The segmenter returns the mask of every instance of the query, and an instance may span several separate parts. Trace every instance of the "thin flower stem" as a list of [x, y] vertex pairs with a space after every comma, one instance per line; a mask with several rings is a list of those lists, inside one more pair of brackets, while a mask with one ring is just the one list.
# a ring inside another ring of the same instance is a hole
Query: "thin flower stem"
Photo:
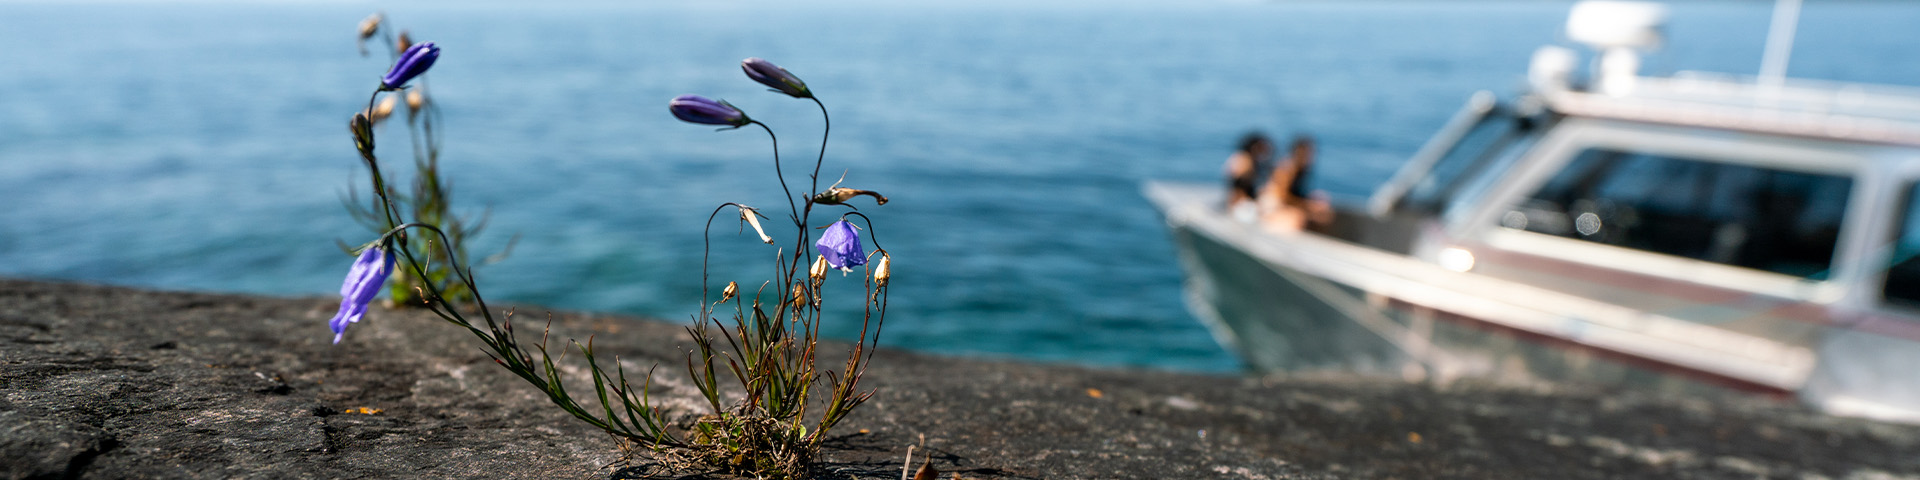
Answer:
[[813, 100], [822, 112], [823, 118], [823, 137], [815, 167], [812, 174], [812, 178], [813, 182], [811, 186], [812, 192], [808, 193], [817, 193], [818, 189], [817, 185], [819, 172], [823, 163], [827, 142], [830, 132], [830, 118], [824, 105], [817, 97], [808, 97]]
[[[489, 332], [483, 332], [463, 318], [455, 307], [448, 303], [432, 281], [421, 282], [431, 295], [428, 301], [438, 301], [455, 322], [467, 327], [498, 354], [494, 358], [501, 361], [508, 369], [547, 393], [557, 406], [596, 427], [636, 440], [651, 440], [658, 444], [679, 444], [677, 440], [658, 434], [648, 436], [643, 432], [635, 432], [633, 427], [621, 425], [611, 411], [610, 405], [603, 405], [608, 410], [609, 420], [594, 417], [567, 394], [560, 382], [552, 358], [546, 355], [544, 343], [541, 348], [548, 376], [543, 380], [530, 363], [530, 357], [518, 345], [510, 330], [503, 330], [494, 320], [478, 291], [477, 284], [469, 272], [450, 259], [449, 267], [475, 295], [475, 300], [488, 324]], [[377, 242], [386, 242], [408, 228], [419, 228], [431, 231], [441, 239], [443, 249], [451, 256], [454, 248], [446, 232], [433, 225], [416, 222], [400, 225], [384, 234]], [[602, 379], [605, 375], [591, 359], [591, 346], [582, 346], [583, 353], [589, 355], [589, 364], [595, 374], [596, 390], [600, 390], [605, 403]], [[404, 247], [401, 251], [411, 268], [425, 278], [424, 267]], [[622, 393], [623, 406], [627, 397]]]
[[746, 206], [731, 202], [720, 204], [711, 214], [703, 231], [703, 253], [701, 283], [702, 291], [702, 304], [700, 321], [704, 323], [711, 313], [708, 302], [709, 284], [710, 234], [711, 225], [719, 212], [729, 206], [741, 208]]
[[[372, 179], [379, 203], [380, 210], [386, 215], [388, 229], [394, 228], [398, 223], [394, 204], [388, 194], [383, 176], [379, 170], [377, 158], [372, 151], [363, 153], [372, 175]], [[377, 89], [370, 97], [366, 113], [370, 126], [372, 107], [375, 99], [379, 93]], [[370, 137], [368, 143], [373, 143]], [[367, 135], [371, 136], [370, 130]], [[404, 246], [404, 239], [401, 240]]]
[[[397, 237], [399, 232], [409, 228], [421, 228], [431, 231], [440, 237], [442, 246], [448, 255], [449, 268], [474, 294], [476, 304], [490, 327], [497, 332], [499, 329], [496, 323], [478, 290], [476, 282], [469, 271], [461, 267], [454, 255], [453, 246], [448, 235], [438, 227], [430, 224], [414, 222], [397, 226], [381, 237], [382, 242], [391, 237]], [[433, 296], [432, 300], [437, 300], [445, 304], [445, 308], [464, 322], [464, 317], [459, 314], [457, 308], [446, 302], [433, 282], [427, 281], [422, 265], [412, 255], [411, 251], [401, 247], [401, 252], [422, 278], [422, 283]], [[510, 337], [506, 341], [509, 346], [513, 343]]]
[[[751, 123], [760, 126], [769, 134], [773, 148], [776, 176], [780, 183], [783, 191], [783, 195], [789, 203], [791, 218], [799, 232], [800, 244], [795, 250], [793, 259], [789, 262], [785, 271], [781, 272], [783, 292], [791, 289], [793, 276], [798, 270], [801, 262], [808, 254], [806, 223], [805, 218], [796, 203], [790, 189], [784, 179], [784, 175], [779, 154], [777, 137], [770, 127], [758, 121], [751, 121]], [[805, 200], [809, 211], [812, 205], [810, 197]]]
[[796, 250], [797, 258], [804, 259], [812, 256], [810, 234], [805, 227], [810, 219], [811, 211], [814, 205], [813, 196], [819, 192], [818, 185], [819, 172], [824, 161], [824, 155], [830, 132], [830, 117], [823, 103], [816, 97], [809, 97], [819, 108], [823, 116], [823, 136], [815, 167], [810, 176], [810, 190], [805, 195], [805, 208], [799, 219], [800, 227], [799, 242], [801, 246]]
[[380, 31], [384, 40], [388, 45], [387, 51], [390, 57], [390, 62], [397, 63], [399, 54], [397, 42], [392, 34], [390, 28], [382, 28]]
[[869, 234], [869, 238], [871, 238], [875, 246], [876, 250], [884, 250], [877, 238], [877, 232], [874, 228], [869, 217], [857, 211], [850, 211], [842, 215], [842, 219], [848, 216], [857, 216], [866, 221]]
[[866, 366], [871, 364], [871, 357], [873, 353], [877, 348], [881, 337], [881, 332], [884, 327], [885, 317], [888, 307], [888, 293], [891, 287], [877, 287], [877, 291], [880, 299], [878, 318], [875, 324], [874, 334], [871, 341], [871, 347], [868, 351], [867, 359], [861, 368], [859, 374], [863, 376]]
[[798, 208], [794, 201], [790, 189], [785, 181], [778, 150], [778, 144], [777, 137], [768, 125], [757, 121], [750, 122], [761, 127], [769, 134], [772, 144], [776, 171], [776, 175], [782, 187], [783, 193], [787, 200], [797, 225], [804, 228], [804, 223], [800, 223], [801, 220]]

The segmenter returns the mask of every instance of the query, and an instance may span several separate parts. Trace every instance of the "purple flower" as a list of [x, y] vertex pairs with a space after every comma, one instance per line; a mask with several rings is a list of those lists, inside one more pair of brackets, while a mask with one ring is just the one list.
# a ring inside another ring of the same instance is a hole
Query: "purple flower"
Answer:
[[382, 89], [393, 90], [403, 88], [404, 84], [426, 71], [433, 65], [440, 53], [440, 49], [431, 41], [413, 45], [401, 54], [398, 61], [382, 79]]
[[669, 106], [670, 111], [676, 118], [690, 123], [739, 127], [748, 125], [751, 121], [742, 111], [723, 101], [719, 101], [696, 95], [682, 95], [671, 100]]
[[779, 92], [797, 98], [811, 98], [812, 94], [804, 82], [786, 70], [764, 59], [755, 57], [742, 60], [742, 68], [750, 79], [767, 86]]
[[395, 265], [395, 258], [387, 254], [381, 246], [373, 246], [365, 249], [354, 263], [341, 288], [342, 301], [338, 312], [330, 321], [330, 326], [336, 334], [332, 343], [338, 344], [342, 339], [344, 332], [349, 324], [358, 322], [366, 312], [369, 304], [380, 290]]
[[830, 267], [839, 268], [844, 272], [851, 271], [851, 267], [864, 265], [867, 261], [856, 227], [843, 219], [828, 226], [816, 245]]

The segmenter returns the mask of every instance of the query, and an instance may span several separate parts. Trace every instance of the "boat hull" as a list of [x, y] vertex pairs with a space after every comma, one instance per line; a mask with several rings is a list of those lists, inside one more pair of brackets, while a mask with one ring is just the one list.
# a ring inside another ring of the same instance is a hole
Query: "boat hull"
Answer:
[[[1637, 389], [1682, 392], [1727, 388], [1783, 396], [1792, 395], [1805, 385], [1816, 358], [1812, 346], [1691, 321], [1682, 313], [1649, 312], [1498, 277], [1448, 270], [1403, 251], [1382, 250], [1315, 233], [1276, 231], [1234, 219], [1218, 211], [1216, 190], [1194, 185], [1149, 184], [1147, 195], [1161, 206], [1186, 275], [1185, 295], [1190, 309], [1253, 369], [1266, 372], [1338, 371], [1447, 382], [1470, 376], [1507, 383], [1568, 382], [1626, 385]], [[1380, 224], [1377, 234], [1408, 235], [1418, 226]]]
[[1643, 391], [1694, 392], [1723, 388], [1785, 396], [1791, 391], [1679, 368], [1487, 321], [1427, 308], [1262, 259], [1188, 225], [1174, 225], [1171, 232], [1186, 275], [1185, 294], [1189, 309], [1215, 332], [1216, 337], [1256, 371], [1293, 373], [1331, 371], [1403, 378], [1407, 380], [1449, 382], [1463, 378], [1489, 379], [1508, 384], [1567, 382], [1629, 386]]
[[1394, 375], [1418, 366], [1417, 361], [1384, 337], [1359, 325], [1350, 311], [1356, 305], [1365, 308], [1364, 293], [1355, 288], [1326, 281], [1286, 267], [1266, 264], [1238, 249], [1190, 228], [1175, 228], [1173, 234], [1186, 273], [1185, 291], [1188, 307], [1214, 331], [1216, 337], [1240, 355], [1247, 364], [1262, 371], [1298, 371], [1333, 370]]

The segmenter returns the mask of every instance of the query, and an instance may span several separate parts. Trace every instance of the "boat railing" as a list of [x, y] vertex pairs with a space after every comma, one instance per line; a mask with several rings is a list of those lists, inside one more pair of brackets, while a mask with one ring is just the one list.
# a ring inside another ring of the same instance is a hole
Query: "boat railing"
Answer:
[[1568, 115], [1722, 129], [1835, 140], [1920, 147], [1920, 89], [1890, 86], [1795, 80], [1777, 84], [1762, 84], [1753, 78], [1689, 72], [1669, 77], [1637, 77], [1629, 90], [1601, 93], [1564, 89], [1535, 92], [1553, 111]]

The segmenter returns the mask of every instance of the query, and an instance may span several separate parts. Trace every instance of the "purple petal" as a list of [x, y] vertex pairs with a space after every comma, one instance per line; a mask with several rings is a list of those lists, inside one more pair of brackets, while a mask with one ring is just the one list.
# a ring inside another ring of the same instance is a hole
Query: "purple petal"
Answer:
[[843, 219], [829, 226], [815, 245], [826, 259], [830, 267], [844, 269], [865, 264], [867, 262], [857, 230], [852, 224]]
[[368, 305], [379, 292], [393, 269], [395, 262], [394, 256], [387, 254], [384, 248], [377, 245], [364, 250], [354, 263], [343, 283], [341, 290], [342, 300], [339, 311], [328, 323], [336, 334], [335, 343], [339, 342], [348, 325], [358, 322], [365, 315]]

